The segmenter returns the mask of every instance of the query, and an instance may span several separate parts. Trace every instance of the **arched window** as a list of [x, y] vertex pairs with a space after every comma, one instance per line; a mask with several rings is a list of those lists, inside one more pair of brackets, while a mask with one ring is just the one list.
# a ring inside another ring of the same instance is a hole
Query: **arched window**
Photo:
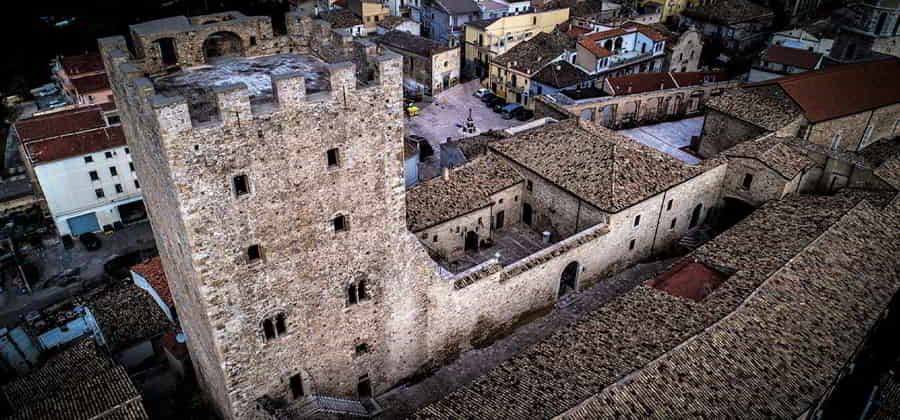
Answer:
[[371, 297], [371, 292], [368, 288], [368, 283], [366, 277], [359, 277], [347, 286], [347, 299], [348, 305], [354, 305], [370, 299]]
[[262, 326], [263, 334], [265, 341], [270, 341], [286, 334], [287, 332], [286, 314], [282, 312], [279, 312], [262, 320]]

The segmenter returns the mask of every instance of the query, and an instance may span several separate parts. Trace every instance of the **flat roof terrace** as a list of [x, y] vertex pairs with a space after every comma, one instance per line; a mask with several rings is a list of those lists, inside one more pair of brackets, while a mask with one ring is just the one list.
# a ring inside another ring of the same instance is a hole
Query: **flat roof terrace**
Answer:
[[288, 74], [298, 74], [304, 76], [307, 95], [330, 90], [330, 74], [327, 63], [313, 56], [298, 54], [280, 54], [267, 56], [245, 58], [237, 57], [217, 59], [213, 64], [184, 69], [176, 73], [154, 78], [153, 82], [158, 94], [168, 97], [182, 96], [187, 99], [192, 119], [201, 122], [209, 121], [217, 115], [215, 98], [212, 92], [215, 88], [237, 84], [244, 84], [249, 90], [251, 105], [256, 106], [271, 103], [275, 100], [272, 85], [272, 76]]

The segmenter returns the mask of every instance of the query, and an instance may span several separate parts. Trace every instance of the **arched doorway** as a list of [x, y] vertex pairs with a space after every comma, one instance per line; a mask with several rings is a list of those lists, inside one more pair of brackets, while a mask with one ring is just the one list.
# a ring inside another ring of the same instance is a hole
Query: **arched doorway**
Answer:
[[560, 297], [571, 291], [577, 290], [577, 277], [579, 266], [578, 261], [573, 261], [568, 264], [563, 271], [560, 278], [560, 285], [558, 295]]
[[237, 34], [230, 32], [216, 32], [207, 37], [203, 44], [203, 51], [207, 63], [216, 58], [225, 57], [238, 57], [243, 56], [243, 44], [242, 40]]
[[698, 223], [699, 222], [703, 206], [703, 203], [698, 203], [693, 210], [690, 221], [689, 225], [689, 229], [695, 227]]
[[465, 238], [465, 251], [478, 251], [478, 244], [479, 238], [477, 233], [473, 231], [467, 231]]
[[533, 214], [532, 207], [527, 203], [525, 203], [523, 207], [523, 212], [522, 219], [523, 223], [530, 226], [532, 223], [532, 212]]

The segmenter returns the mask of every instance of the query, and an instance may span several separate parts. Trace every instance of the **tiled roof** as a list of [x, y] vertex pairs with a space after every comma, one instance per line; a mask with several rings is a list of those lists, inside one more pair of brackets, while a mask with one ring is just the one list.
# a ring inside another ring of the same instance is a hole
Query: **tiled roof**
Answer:
[[[587, 34], [591, 31], [590, 29], [576, 26], [572, 25], [566, 32], [566, 35], [573, 39], [576, 39], [583, 35]], [[581, 2], [584, 3], [586, 2]]]
[[14, 125], [19, 138], [24, 142], [69, 134], [75, 132], [99, 128], [107, 126], [99, 106], [87, 106], [33, 117], [17, 121]]
[[722, 24], [734, 24], [749, 21], [758, 18], [770, 18], [774, 16], [773, 12], [769, 8], [759, 5], [748, 0], [722, 0], [722, 1], [691, 7], [682, 12], [683, 15], [694, 18]]
[[722, 82], [728, 80], [728, 75], [723, 72], [671, 72], [670, 74], [674, 80], [675, 80], [679, 87], [702, 85], [703, 83], [710, 82]]
[[[771, 276], [730, 315], [645, 367], [627, 379], [609, 387], [563, 417], [576, 419], [611, 418], [795, 418], [807, 411], [813, 402], [825, 393], [841, 369], [850, 361], [856, 350], [900, 286], [900, 276], [895, 269], [895, 260], [900, 251], [900, 225], [892, 214], [884, 214], [868, 203], [861, 203]], [[690, 398], [690, 404], [678, 404], [685, 398]]]
[[110, 87], [107, 75], [105, 73], [82, 77], [72, 80], [72, 83], [76, 90], [82, 95], [100, 91], [109, 90]]
[[590, 76], [585, 72], [576, 66], [564, 60], [559, 60], [545, 66], [532, 77], [532, 80], [559, 89], [565, 88], [585, 81], [590, 80]]
[[407, 209], [407, 222], [410, 231], [415, 232], [490, 205], [491, 195], [523, 181], [521, 175], [501, 159], [489, 155], [474, 160], [451, 171], [448, 181], [438, 177], [423, 182], [408, 190], [406, 195]]
[[788, 96], [801, 107], [807, 119], [815, 123], [874, 109], [900, 102], [900, 62], [900, 58], [889, 59], [853, 64], [839, 65], [820, 70], [754, 83], [747, 86], [780, 86]]
[[815, 69], [822, 56], [810, 51], [776, 45], [768, 47], [761, 55], [762, 60], [791, 66], [809, 70]]
[[476, 13], [480, 12], [480, 10], [476, 3], [472, 0], [433, 0], [433, 3], [452, 15], [463, 14]]
[[610, 86], [613, 95], [622, 95], [640, 93], [658, 90], [671, 89], [678, 87], [670, 73], [638, 73], [636, 74], [606, 78], [605, 82]]
[[52, 358], [43, 365], [25, 376], [17, 379], [3, 387], [3, 393], [14, 409], [13, 419], [59, 419], [63, 418], [76, 420], [105, 418], [126, 419], [148, 419], [140, 395], [123, 367], [116, 364], [100, 350], [92, 339], [84, 338]]
[[900, 155], [894, 155], [880, 166], [874, 171], [875, 175], [882, 179], [894, 188], [900, 191]]
[[408, 51], [423, 57], [427, 57], [456, 48], [445, 45], [424, 37], [413, 35], [404, 31], [392, 30], [382, 35], [376, 39], [376, 42], [392, 47]]
[[788, 139], [778, 138], [773, 132], [759, 138], [739, 143], [723, 152], [724, 156], [752, 158], [764, 163], [789, 181], [805, 169], [815, 166], [816, 162], [808, 156], [804, 150], [792, 147], [784, 142]]
[[605, 211], [618, 212], [701, 173], [701, 167], [687, 165], [672, 157], [589, 122], [566, 121], [543, 126], [494, 143], [489, 147]]
[[79, 156], [125, 145], [127, 143], [121, 125], [76, 133], [53, 138], [30, 142], [25, 144], [29, 159], [36, 164], [49, 162]]
[[730, 89], [720, 96], [711, 98], [707, 101], [706, 106], [713, 109], [735, 117], [769, 131], [777, 131], [800, 116], [801, 110], [785, 92], [776, 85], [764, 88], [742, 88]]
[[169, 320], [159, 307], [147, 293], [132, 283], [116, 286], [98, 295], [86, 304], [94, 315], [106, 341], [111, 348], [117, 350], [122, 350], [133, 344], [156, 337], [172, 326]]
[[518, 44], [492, 60], [497, 65], [514, 69], [530, 75], [535, 73], [549, 63], [556, 59], [572, 45], [571, 39], [559, 32], [555, 31], [550, 33], [541, 32], [530, 39]]
[[319, 14], [320, 18], [330, 23], [332, 28], [339, 29], [349, 28], [363, 24], [362, 19], [357, 16], [351, 11], [348, 9], [342, 9], [338, 10], [334, 10], [323, 12]]
[[[710, 267], [726, 269], [734, 273], [700, 302], [678, 298], [668, 293], [640, 286], [612, 301], [488, 372], [470, 384], [449, 394], [441, 400], [423, 408], [415, 416], [419, 418], [549, 418], [569, 410], [632, 372], [638, 371], [732, 312], [766, 280], [798, 254], [865, 197], [854, 193], [834, 196], [796, 196], [768, 203], [735, 226], [686, 257]], [[642, 401], [623, 401], [619, 418], [666, 418], [666, 410], [688, 409], [694, 406], [677, 402], [687, 398], [709, 395], [709, 390], [719, 388], [723, 399], [730, 405], [734, 400], [728, 394], [733, 386], [739, 393], [752, 389], [754, 377], [728, 375], [714, 383], [698, 381], [681, 383], [667, 391], [680, 393], [677, 397], [655, 398], [653, 394], [645, 394]], [[844, 293], [839, 285], [827, 293], [853, 297], [837, 303], [864, 306], [868, 314], [882, 302], [883, 293], [872, 301], [858, 300], [860, 288], [868, 283], [858, 280]], [[781, 389], [772, 377], [758, 377], [772, 388], [761, 392], [770, 393], [784, 391], [778, 402], [801, 400], [806, 394], [792, 394], [793, 389]], [[796, 345], [796, 341], [785, 340], [748, 350], [761, 356]], [[831, 355], [853, 343], [841, 343], [832, 347], [819, 341], [820, 349], [811, 351], [810, 357]], [[778, 327], [753, 328], [757, 336], [747, 337], [748, 341], [765, 340]], [[877, 266], [892, 263], [889, 257], [886, 261], [865, 261], [861, 267], [874, 269], [865, 276], [877, 273]], [[896, 222], [883, 218], [872, 229], [898, 228]], [[855, 233], [848, 225], [844, 232], [854, 238], [853, 245], [868, 232]], [[879, 258], [898, 251], [895, 246], [870, 254]], [[744, 402], [766, 404], [767, 398], [744, 397]], [[852, 338], [858, 338], [863, 328], [851, 325]], [[831, 324], [821, 337], [827, 340], [837, 324]], [[706, 418], [747, 417], [727, 415], [731, 406], [725, 406], [725, 414]], [[704, 367], [691, 362], [683, 365], [702, 372]], [[841, 259], [836, 274], [850, 267]], [[797, 292], [815, 293], [822, 289], [803, 291], [802, 282]], [[814, 333], [819, 323], [804, 326]], [[683, 413], [668, 418], [698, 417]], [[842, 248], [825, 246], [818, 249], [837, 251]], [[765, 360], [749, 366], [770, 366]], [[810, 310], [806, 305], [795, 305], [796, 310]], [[819, 309], [826, 312], [832, 307], [823, 303]], [[726, 355], [721, 353], [699, 353], [705, 356]], [[867, 253], [853, 254], [865, 260]], [[884, 288], [872, 285], [872, 289], [884, 292]], [[812, 373], [818, 378], [830, 372]], [[888, 231], [875, 237], [890, 237]], [[811, 265], [827, 269], [829, 264]], [[592, 418], [618, 418], [611, 415]], [[813, 319], [804, 314], [798, 319]], [[825, 313], [826, 321], [835, 318]], [[653, 405], [648, 410], [641, 403]]]
[[580, 45], [589, 51], [593, 55], [598, 58], [608, 57], [612, 55], [612, 52], [600, 46], [596, 41], [592, 41], [586, 37], [584, 37], [578, 40], [578, 45]]
[[863, 168], [875, 171], [890, 160], [900, 155], [900, 138], [895, 137], [893, 138], [887, 138], [869, 145], [859, 152], [836, 150], [824, 145], [798, 140], [786, 140], [789, 144], [795, 148], [802, 149], [808, 152], [827, 157]]
[[164, 270], [161, 262], [161, 258], [157, 256], [132, 267], [131, 270], [145, 278], [164, 302], [171, 307], [175, 305], [170, 291]]
[[387, 16], [381, 20], [377, 25], [383, 28], [393, 29], [401, 25], [409, 19], [399, 16]]
[[105, 72], [104, 64], [99, 53], [87, 53], [87, 54], [64, 56], [60, 58], [60, 63], [62, 68], [69, 78], [75, 77], [84, 74], [99, 72]]
[[874, 405], [875, 409], [869, 420], [895, 420], [900, 418], [900, 379], [897, 372], [893, 372], [885, 375], [879, 386], [878, 397]]
[[659, 31], [652, 26], [646, 25], [636, 22], [627, 22], [621, 26], [624, 28], [635, 28], [639, 32], [655, 42], [663, 41], [669, 39], [664, 33]]
[[484, 19], [467, 22], [464, 26], [470, 26], [481, 29], [485, 29], [492, 24], [498, 20], [496, 17], [491, 19]]

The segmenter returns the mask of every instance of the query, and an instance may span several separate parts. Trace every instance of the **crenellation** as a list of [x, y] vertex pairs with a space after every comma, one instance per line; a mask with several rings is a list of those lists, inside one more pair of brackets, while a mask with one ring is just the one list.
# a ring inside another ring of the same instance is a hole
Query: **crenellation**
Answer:
[[218, 119], [225, 128], [237, 127], [241, 127], [242, 122], [245, 124], [254, 118], [251, 109], [251, 102], [248, 87], [242, 83], [237, 83], [218, 86], [212, 89], [218, 114]]
[[306, 101], [307, 91], [306, 93], [305, 77], [300, 72], [294, 72], [290, 73], [282, 74], [272, 76], [272, 86], [276, 104], [283, 109], [300, 109]]

